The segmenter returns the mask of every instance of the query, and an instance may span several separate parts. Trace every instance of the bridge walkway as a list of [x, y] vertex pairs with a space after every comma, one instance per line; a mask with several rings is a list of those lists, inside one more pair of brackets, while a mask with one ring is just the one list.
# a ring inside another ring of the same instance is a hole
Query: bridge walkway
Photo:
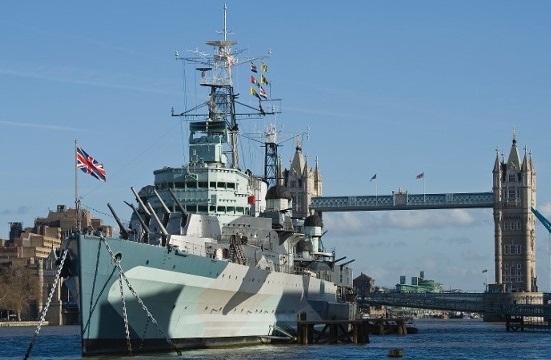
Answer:
[[483, 293], [425, 293], [421, 294], [413, 293], [370, 293], [356, 299], [359, 305], [381, 305], [427, 309], [455, 311], [498, 314], [507, 317], [542, 317], [546, 319], [551, 319], [551, 303], [537, 304], [506, 304], [494, 301]]

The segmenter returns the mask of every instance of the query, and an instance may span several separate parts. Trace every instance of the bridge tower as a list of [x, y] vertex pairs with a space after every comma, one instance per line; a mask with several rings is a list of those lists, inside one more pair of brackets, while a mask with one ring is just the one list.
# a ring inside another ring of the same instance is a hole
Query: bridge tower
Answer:
[[322, 180], [321, 173], [317, 158], [314, 168], [309, 167], [308, 162], [302, 151], [302, 143], [299, 139], [297, 142], [294, 155], [289, 170], [282, 171], [284, 184], [290, 192], [293, 200], [293, 216], [299, 218], [305, 218], [309, 216], [310, 212], [309, 208], [313, 197], [318, 197], [322, 195]]
[[513, 135], [512, 144], [507, 162], [497, 153], [493, 171], [494, 214], [495, 232], [495, 281], [496, 285], [509, 291], [518, 292], [537, 292], [535, 265], [535, 217], [530, 209], [536, 206], [536, 175], [531, 154], [527, 155], [525, 147], [522, 162], [520, 159], [515, 131]]

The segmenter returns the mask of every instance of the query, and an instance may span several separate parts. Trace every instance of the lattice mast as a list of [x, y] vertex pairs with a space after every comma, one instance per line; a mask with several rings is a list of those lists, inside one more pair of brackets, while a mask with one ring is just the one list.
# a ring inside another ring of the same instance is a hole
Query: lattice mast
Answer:
[[[212, 126], [213, 134], [223, 135], [228, 143], [231, 162], [229, 166], [233, 168], [239, 168], [239, 154], [238, 137], [239, 133], [238, 120], [245, 118], [260, 118], [266, 115], [273, 115], [280, 112], [278, 107], [274, 105], [280, 99], [269, 99], [271, 105], [268, 110], [263, 110], [262, 101], [268, 101], [268, 98], [262, 99], [258, 95], [259, 104], [258, 108], [236, 101], [239, 95], [235, 94], [232, 77], [232, 67], [269, 57], [269, 55], [257, 57], [251, 57], [241, 60], [237, 57], [243, 50], [232, 50], [232, 46], [236, 45], [238, 41], [228, 40], [227, 17], [227, 6], [224, 5], [224, 17], [223, 40], [206, 41], [206, 44], [213, 47], [213, 53], [209, 54], [194, 50], [194, 57], [180, 57], [176, 51], [176, 59], [186, 63], [201, 64], [195, 69], [201, 72], [200, 86], [210, 87], [209, 99], [205, 102], [178, 114], [172, 112], [172, 116], [179, 116], [189, 120], [206, 118], [208, 133], [209, 131], [208, 123], [226, 123], [221, 134], [221, 126]], [[236, 109], [236, 103], [246, 110], [238, 113]], [[201, 113], [197, 110], [207, 107], [209, 113]]]

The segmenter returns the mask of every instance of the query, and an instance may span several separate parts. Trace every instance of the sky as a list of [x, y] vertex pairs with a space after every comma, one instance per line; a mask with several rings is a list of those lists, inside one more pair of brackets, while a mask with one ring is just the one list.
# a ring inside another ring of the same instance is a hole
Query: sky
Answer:
[[[153, 184], [153, 170], [168, 166], [180, 166], [186, 162], [187, 135], [185, 123], [170, 115], [172, 107], [179, 113], [205, 94], [173, 54], [190, 55], [192, 50], [211, 51], [204, 41], [221, 39], [224, 2], [228, 7], [228, 31], [245, 57], [272, 53], [267, 60], [271, 97], [281, 98], [281, 113], [274, 119], [246, 120], [240, 124], [241, 131], [251, 137], [259, 136], [272, 121], [278, 127], [282, 162], [288, 167], [298, 140], [302, 141], [303, 151], [312, 167], [317, 159], [323, 179], [323, 196], [388, 194], [399, 189], [412, 193], [486, 192], [492, 190], [492, 170], [497, 152], [508, 155], [515, 130], [522, 157], [525, 145], [532, 155], [537, 174], [537, 210], [551, 218], [551, 144], [548, 135], [551, 112], [551, 21], [551, 1], [289, 1], [145, 1], [133, 0], [81, 2], [55, 0], [47, 1], [0, 1], [0, 238], [9, 238], [9, 222], [23, 222], [25, 228], [60, 205], [75, 206], [74, 140], [105, 166], [108, 180], [104, 183], [82, 173], [76, 176], [83, 206], [106, 223], [116, 226], [107, 206], [109, 202], [124, 221], [130, 219], [130, 209], [122, 201], [134, 201], [130, 188]], [[402, 275], [417, 276], [419, 272], [453, 290], [480, 291], [494, 279], [494, 228], [491, 209], [324, 213], [325, 246], [352, 261], [355, 276], [364, 273], [374, 278], [377, 286], [393, 287]], [[536, 229], [537, 273], [540, 290], [551, 292], [550, 234], [539, 222]], [[262, 150], [251, 141], [242, 143], [243, 165], [262, 175]], [[243, 101], [255, 104], [249, 93], [249, 68], [236, 68], [234, 81]], [[424, 171], [424, 181], [414, 179]]]

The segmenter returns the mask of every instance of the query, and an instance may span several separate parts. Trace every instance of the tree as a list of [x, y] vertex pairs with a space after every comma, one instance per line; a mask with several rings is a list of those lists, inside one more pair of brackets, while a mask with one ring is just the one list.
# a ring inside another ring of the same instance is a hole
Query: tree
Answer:
[[19, 264], [13, 264], [9, 267], [0, 269], [0, 308], [4, 308], [16, 312], [18, 321], [21, 321], [21, 315], [29, 309], [31, 301], [37, 301], [40, 297], [41, 291], [36, 273], [27, 266]]

